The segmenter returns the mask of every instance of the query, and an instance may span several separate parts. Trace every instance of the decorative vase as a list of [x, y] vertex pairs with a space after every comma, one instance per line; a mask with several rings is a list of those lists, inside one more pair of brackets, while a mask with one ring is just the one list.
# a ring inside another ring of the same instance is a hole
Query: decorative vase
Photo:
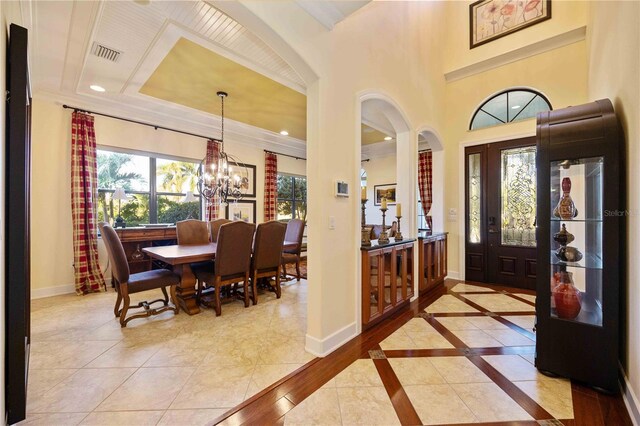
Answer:
[[560, 247], [555, 253], [556, 257], [561, 260], [568, 262], [579, 262], [583, 258], [583, 254], [575, 247]]
[[562, 189], [563, 193], [556, 207], [553, 212], [554, 216], [558, 217], [564, 220], [569, 220], [574, 218], [578, 215], [578, 211], [570, 195], [571, 186], [571, 182], [570, 178], [566, 177], [562, 179]]
[[560, 272], [560, 283], [552, 291], [553, 300], [555, 304], [556, 313], [559, 318], [568, 319], [575, 319], [581, 311], [581, 295], [579, 290], [574, 286], [571, 272]]
[[553, 237], [554, 241], [555, 241], [562, 246], [566, 246], [566, 245], [571, 243], [575, 239], [573, 234], [569, 233], [566, 229], [566, 225], [562, 223], [562, 229], [557, 233], [553, 235]]
[[140, 260], [144, 259], [144, 254], [140, 249], [140, 244], [138, 244], [135, 251], [131, 253], [131, 260]]

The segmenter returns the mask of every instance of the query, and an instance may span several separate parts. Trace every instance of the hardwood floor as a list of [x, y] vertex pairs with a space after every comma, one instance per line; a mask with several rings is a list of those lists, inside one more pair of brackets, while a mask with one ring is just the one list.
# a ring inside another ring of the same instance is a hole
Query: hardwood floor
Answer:
[[[284, 424], [313, 423], [317, 414], [326, 423], [367, 423], [367, 415], [376, 414], [375, 420], [382, 423], [417, 424], [449, 424], [532, 425], [632, 425], [620, 396], [603, 395], [591, 389], [563, 379], [553, 379], [539, 374], [532, 364], [535, 351], [533, 324], [535, 292], [447, 280], [445, 286], [412, 303], [408, 308], [357, 337], [325, 358], [317, 358], [216, 419], [214, 424]], [[372, 413], [362, 412], [351, 402], [355, 394]], [[439, 406], [429, 405], [440, 398], [444, 402]], [[386, 392], [386, 399], [380, 396], [381, 388]], [[367, 405], [368, 398], [376, 403]]]

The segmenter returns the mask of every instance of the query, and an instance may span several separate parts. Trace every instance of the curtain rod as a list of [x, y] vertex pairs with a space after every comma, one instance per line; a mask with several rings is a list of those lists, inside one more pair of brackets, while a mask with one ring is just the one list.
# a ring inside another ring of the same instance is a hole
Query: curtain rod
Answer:
[[63, 107], [65, 109], [72, 109], [75, 111], [98, 115], [110, 118], [124, 121], [142, 125], [152, 127], [157, 130], [160, 129], [178, 133], [196, 137], [205, 139], [209, 140], [213, 138], [192, 133], [184, 131], [174, 129], [152, 124], [134, 120], [120, 117], [112, 115], [102, 113], [88, 110], [75, 107], [64, 104]]
[[305, 160], [306, 162], [306, 158], [299, 157], [292, 155], [280, 153], [275, 152], [268, 150], [264, 150], [264, 152], [282, 156], [284, 156], [296, 159], [297, 160]]
[[425, 149], [423, 150], [419, 150], [418, 153], [426, 152], [429, 151], [433, 151], [430, 149]]

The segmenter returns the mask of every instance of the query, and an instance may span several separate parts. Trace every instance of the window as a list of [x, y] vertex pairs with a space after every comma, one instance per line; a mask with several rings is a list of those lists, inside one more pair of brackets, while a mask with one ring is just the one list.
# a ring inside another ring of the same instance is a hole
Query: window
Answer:
[[470, 125], [470, 130], [474, 130], [486, 127], [503, 124], [535, 117], [538, 112], [548, 111], [552, 109], [551, 105], [545, 96], [535, 91], [528, 89], [515, 89], [502, 92], [492, 97], [481, 105], [475, 112]]
[[277, 186], [278, 190], [277, 197], [277, 220], [294, 218], [301, 219], [306, 221], [307, 209], [307, 203], [306, 199], [307, 191], [307, 186], [306, 177], [282, 174], [278, 174], [277, 179]]
[[421, 200], [418, 195], [417, 209], [418, 227], [419, 230], [427, 230], [429, 229], [423, 209], [422, 210]]
[[[187, 191], [196, 192], [198, 162], [181, 159], [161, 158], [153, 154], [137, 154], [97, 149], [98, 177], [98, 221], [105, 221], [113, 224], [115, 216], [121, 215], [128, 227], [135, 226], [145, 223], [172, 223], [189, 218], [200, 219], [202, 210], [200, 197], [196, 195], [197, 201], [183, 202]], [[112, 200], [114, 190], [120, 187], [126, 190], [128, 200]]]

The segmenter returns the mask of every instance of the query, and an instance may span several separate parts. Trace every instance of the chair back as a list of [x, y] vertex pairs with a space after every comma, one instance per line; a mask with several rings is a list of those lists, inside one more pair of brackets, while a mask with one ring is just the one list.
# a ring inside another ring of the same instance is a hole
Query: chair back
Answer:
[[297, 242], [297, 247], [293, 249], [288, 249], [284, 252], [290, 253], [299, 254], [301, 250], [303, 236], [305, 224], [305, 221], [298, 219], [291, 219], [287, 224], [285, 239], [287, 241], [293, 241]]
[[249, 272], [253, 238], [255, 230], [255, 224], [241, 221], [235, 221], [221, 226], [218, 235], [217, 247], [215, 261], [215, 275], [225, 277], [243, 274]]
[[224, 224], [232, 222], [232, 221], [227, 219], [221, 218], [223, 219], [217, 219], [209, 222], [209, 226], [211, 234], [210, 237], [212, 242], [217, 242], [218, 234], [220, 227]]
[[207, 244], [209, 241], [209, 235], [207, 226], [207, 222], [194, 219], [187, 219], [189, 220], [180, 221], [176, 223], [177, 240], [178, 244]]
[[102, 238], [105, 244], [110, 261], [113, 275], [119, 283], [124, 283], [128, 282], [130, 274], [127, 257], [121, 242], [115, 230], [107, 223], [101, 222], [99, 225], [100, 227]]
[[282, 250], [286, 231], [286, 225], [278, 221], [269, 221], [269, 222], [258, 224], [254, 241], [252, 264], [252, 270], [261, 270], [276, 269], [281, 263]]

